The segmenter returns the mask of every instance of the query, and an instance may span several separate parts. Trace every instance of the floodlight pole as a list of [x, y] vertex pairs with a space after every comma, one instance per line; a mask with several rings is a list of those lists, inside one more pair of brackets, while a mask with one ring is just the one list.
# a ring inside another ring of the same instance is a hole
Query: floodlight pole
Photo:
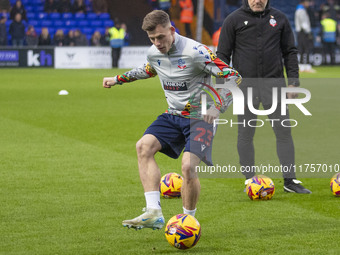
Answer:
[[204, 0], [198, 0], [197, 11], [197, 17], [196, 34], [196, 40], [199, 42], [203, 41], [202, 40], [203, 23], [204, 17]]

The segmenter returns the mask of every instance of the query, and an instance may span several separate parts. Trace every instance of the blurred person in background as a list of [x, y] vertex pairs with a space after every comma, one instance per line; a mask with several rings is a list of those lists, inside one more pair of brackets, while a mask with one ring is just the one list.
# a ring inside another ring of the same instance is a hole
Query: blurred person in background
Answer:
[[186, 37], [192, 38], [191, 25], [191, 24], [193, 20], [194, 13], [193, 9], [193, 5], [192, 0], [179, 0], [180, 8], [181, 6], [180, 22], [184, 24], [185, 28]]
[[170, 17], [171, 0], [158, 0], [158, 9], [165, 11]]
[[102, 46], [101, 43], [101, 35], [99, 31], [95, 31], [91, 37], [90, 42], [90, 46]]
[[0, 0], [0, 13], [7, 12], [5, 13], [9, 13], [11, 9], [11, 4], [9, 0]]
[[340, 7], [339, 3], [334, 0], [327, 0], [326, 2], [320, 5], [320, 13], [319, 15], [321, 19], [322, 17], [322, 15], [326, 13], [329, 13], [331, 19], [332, 18], [334, 20], [339, 20], [340, 18]]
[[44, 9], [45, 12], [49, 13], [58, 12], [58, 3], [57, 1], [59, 0], [45, 0]]
[[14, 21], [10, 24], [9, 31], [10, 36], [11, 34], [12, 40], [12, 45], [15, 46], [22, 46], [24, 45], [25, 33], [25, 26], [22, 21], [22, 17], [20, 13], [16, 13]]
[[121, 48], [122, 48], [124, 44], [125, 32], [126, 32], [122, 26], [121, 22], [120, 21], [116, 19], [114, 27], [113, 27], [109, 29], [110, 37], [110, 45], [112, 49], [112, 67], [118, 67], [118, 63], [121, 53]]
[[65, 37], [65, 46], [75, 46], [74, 30], [70, 29]]
[[74, 40], [75, 46], [87, 46], [89, 45], [88, 42], [86, 35], [82, 33], [79, 29], [76, 29], [74, 32]]
[[8, 44], [7, 39], [7, 31], [6, 27], [7, 15], [6, 11], [3, 11], [3, 13], [0, 13], [0, 46], [6, 46]]
[[58, 29], [55, 34], [53, 38], [53, 45], [58, 46], [65, 46], [65, 38], [64, 31], [62, 29]]
[[101, 45], [104, 46], [109, 46], [110, 44], [110, 35], [109, 31], [110, 29], [108, 26], [105, 30], [105, 32], [102, 36], [101, 34]]
[[84, 1], [85, 0], [74, 0], [74, 1], [71, 8], [71, 12], [75, 14], [76, 13], [86, 13], [87, 9], [86, 5]]
[[66, 13], [71, 12], [71, 1], [69, 0], [59, 0], [59, 3], [58, 12], [62, 13]]
[[29, 25], [27, 30], [26, 33], [26, 44], [29, 46], [37, 46], [39, 41], [39, 39], [34, 27], [35, 26]]
[[328, 65], [329, 62], [327, 58], [330, 56], [330, 64], [333, 65], [335, 64], [335, 54], [337, 39], [337, 22], [333, 19], [331, 17], [330, 13], [325, 13], [323, 14], [322, 15], [321, 23], [322, 29], [321, 34], [323, 49], [323, 53], [324, 63]]
[[313, 37], [310, 19], [307, 10], [309, 7], [309, 0], [300, 0], [300, 4], [297, 7], [295, 13], [295, 28], [297, 33], [298, 49], [300, 56], [300, 66], [299, 64], [300, 71], [315, 72], [311, 65], [310, 60], [310, 55], [313, 45]]
[[52, 44], [51, 35], [50, 37], [49, 31], [47, 27], [43, 27], [41, 31], [41, 33], [39, 37], [38, 44], [40, 46], [47, 46]]
[[10, 17], [13, 21], [15, 18], [17, 13], [20, 13], [21, 15], [21, 19], [27, 21], [26, 11], [23, 5], [21, 0], [17, 0], [15, 4], [12, 8], [10, 13]]
[[90, 0], [91, 3], [92, 1], [92, 7], [93, 11], [97, 14], [103, 13], [107, 13], [108, 12], [108, 8], [107, 1], [105, 0]]

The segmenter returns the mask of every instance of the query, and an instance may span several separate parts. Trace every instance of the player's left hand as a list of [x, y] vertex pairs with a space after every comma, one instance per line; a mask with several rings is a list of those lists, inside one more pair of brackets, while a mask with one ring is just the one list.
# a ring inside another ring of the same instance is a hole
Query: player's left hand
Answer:
[[[289, 92], [288, 94], [287, 92], [287, 98], [289, 99], [293, 99], [298, 97], [298, 93]], [[295, 88], [295, 86], [293, 85], [288, 85], [289, 88]]]
[[106, 77], [104, 78], [103, 79], [103, 87], [106, 88], [110, 88], [115, 85], [116, 85], [116, 83], [114, 77]]
[[207, 114], [205, 115], [203, 115], [203, 120], [208, 123], [211, 124], [213, 124], [214, 120], [218, 118], [220, 113], [220, 111], [214, 107], [210, 107], [207, 111]]

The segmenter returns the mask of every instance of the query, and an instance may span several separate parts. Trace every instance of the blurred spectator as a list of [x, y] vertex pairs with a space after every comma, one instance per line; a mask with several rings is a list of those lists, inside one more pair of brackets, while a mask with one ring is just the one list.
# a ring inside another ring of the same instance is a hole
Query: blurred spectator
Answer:
[[38, 45], [41, 46], [51, 45], [52, 43], [48, 28], [44, 27], [43, 26], [41, 33], [39, 37]]
[[86, 5], [84, 1], [85, 0], [74, 0], [73, 4], [71, 9], [72, 13], [86, 13]]
[[15, 4], [12, 8], [10, 13], [10, 17], [13, 21], [15, 18], [17, 13], [20, 13], [21, 15], [21, 19], [27, 21], [26, 11], [23, 5], [21, 0], [17, 0]]
[[101, 45], [104, 46], [109, 46], [110, 44], [110, 36], [109, 29], [111, 28], [107, 27], [105, 30], [105, 31], [104, 35], [101, 35]]
[[7, 12], [10, 12], [11, 6], [10, 1], [8, 0], [0, 0], [0, 12], [5, 12], [3, 11]]
[[122, 22], [121, 27], [125, 32], [124, 40], [124, 44], [122, 45], [127, 46], [130, 44], [130, 35], [127, 30], [127, 26], [124, 22], [123, 24]]
[[313, 41], [313, 37], [312, 33], [310, 20], [307, 11], [308, 6], [309, 8], [309, 0], [300, 0], [300, 4], [297, 7], [295, 13], [295, 24], [297, 35], [298, 46], [298, 50], [300, 54], [300, 71], [315, 72], [312, 69], [310, 62], [310, 58], [309, 56], [311, 52]]
[[217, 48], [220, 35], [222, 27], [221, 27], [216, 31], [215, 31], [212, 38], [212, 42], [214, 47], [214, 52], [216, 52]]
[[65, 45], [68, 46], [75, 46], [74, 30], [70, 29], [72, 30], [69, 30], [69, 31], [65, 37]]
[[59, 0], [45, 0], [44, 9], [45, 12], [50, 13], [57, 12], [58, 10], [58, 3], [57, 1]]
[[179, 2], [181, 9], [180, 22], [184, 24], [185, 25], [185, 29], [186, 37], [192, 38], [191, 25], [191, 24], [193, 20], [194, 11], [193, 10], [193, 5], [192, 0], [179, 0]]
[[7, 44], [7, 30], [6, 28], [7, 14], [5, 10], [3, 13], [0, 13], [0, 46], [6, 46]]
[[65, 46], [65, 40], [64, 31], [62, 29], [58, 29], [55, 34], [53, 38], [53, 45], [58, 46]]
[[102, 13], [106, 13], [108, 12], [108, 8], [107, 1], [105, 0], [90, 0], [91, 3], [92, 1], [92, 6], [93, 12], [97, 13], [98, 14]]
[[120, 57], [121, 51], [121, 49], [124, 45], [125, 31], [121, 26], [121, 24], [119, 20], [115, 20], [115, 26], [109, 29], [110, 37], [110, 45], [112, 49], [112, 67], [118, 67], [118, 62]]
[[148, 0], [149, 4], [152, 8], [154, 10], [158, 9], [158, 0]]
[[329, 13], [331, 18], [334, 20], [340, 19], [340, 8], [339, 4], [334, 1], [336, 0], [327, 0], [326, 3], [321, 4], [320, 7], [320, 18], [322, 18], [322, 15], [325, 13]]
[[58, 11], [61, 13], [66, 13], [71, 12], [71, 1], [69, 0], [59, 0], [59, 4]]
[[20, 13], [17, 13], [15, 16], [14, 21], [10, 24], [9, 31], [10, 36], [11, 34], [12, 40], [12, 45], [15, 46], [22, 46], [24, 45], [25, 33], [25, 26], [22, 21], [22, 17]]
[[81, 32], [79, 29], [76, 29], [74, 32], [74, 40], [75, 46], [88, 46], [88, 41], [86, 35], [82, 33]]
[[159, 9], [164, 11], [170, 16], [171, 0], [158, 0], [158, 7]]
[[90, 42], [90, 46], [102, 46], [101, 41], [101, 35], [99, 31], [95, 31], [91, 37]]
[[39, 39], [34, 27], [31, 25], [29, 25], [27, 30], [26, 33], [26, 44], [29, 46], [37, 46], [39, 41]]
[[323, 49], [324, 63], [326, 64], [330, 62], [328, 61], [327, 60], [328, 56], [330, 56], [330, 61], [333, 66], [335, 63], [335, 54], [337, 38], [337, 22], [333, 19], [332, 19], [330, 14], [325, 12], [322, 16], [321, 24], [322, 26], [322, 39]]

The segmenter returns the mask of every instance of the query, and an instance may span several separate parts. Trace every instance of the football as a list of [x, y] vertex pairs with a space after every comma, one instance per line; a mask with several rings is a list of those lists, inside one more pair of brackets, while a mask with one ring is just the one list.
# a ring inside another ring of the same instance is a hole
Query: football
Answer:
[[331, 179], [330, 184], [330, 186], [331, 190], [334, 196], [340, 196], [340, 173], [335, 174]]
[[199, 223], [196, 218], [190, 215], [186, 214], [179, 214], [172, 217], [168, 222], [165, 229], [165, 234], [166, 238], [170, 245], [174, 246], [175, 248], [182, 249], [188, 249], [196, 245], [200, 238], [201, 234], [201, 228]]
[[262, 175], [258, 175], [251, 178], [251, 180], [247, 183], [246, 190], [247, 194], [251, 200], [270, 200], [273, 196], [275, 192], [275, 187], [273, 182], [269, 177]]
[[163, 198], [177, 198], [181, 197], [181, 189], [183, 180], [182, 176], [176, 173], [168, 173], [162, 177], [159, 186], [159, 190]]

